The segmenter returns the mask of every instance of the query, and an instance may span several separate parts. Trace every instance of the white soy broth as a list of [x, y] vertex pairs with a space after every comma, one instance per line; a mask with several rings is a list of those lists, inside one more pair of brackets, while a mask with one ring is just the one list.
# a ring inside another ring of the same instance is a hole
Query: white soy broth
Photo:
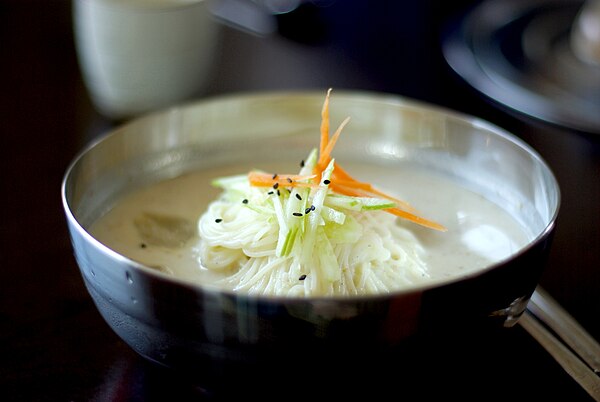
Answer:
[[[525, 246], [532, 238], [531, 234], [502, 208], [479, 194], [462, 187], [448, 177], [432, 173], [423, 168], [403, 165], [402, 169], [394, 169], [392, 177], [389, 168], [365, 163], [344, 163], [344, 167], [359, 180], [370, 182], [377, 187], [408, 202], [424, 217], [444, 225], [449, 230], [441, 232], [419, 226], [413, 223], [400, 220], [400, 224], [412, 230], [426, 250], [425, 260], [430, 274], [429, 282], [438, 282], [456, 278], [475, 272], [509, 257]], [[196, 283], [211, 283], [220, 278], [219, 274], [203, 268], [198, 259], [197, 221], [212, 200], [219, 196], [220, 189], [212, 187], [209, 183], [216, 177], [243, 173], [248, 169], [239, 165], [196, 171], [150, 185], [126, 195], [107, 213], [91, 226], [90, 231], [95, 238], [113, 250], [132, 259], [171, 275]], [[184, 244], [169, 247], [149, 243], [141, 234], [134, 221], [145, 214], [182, 218], [194, 231]], [[266, 166], [260, 166], [264, 170], [283, 173], [297, 173], [298, 167], [271, 165], [271, 169]]]

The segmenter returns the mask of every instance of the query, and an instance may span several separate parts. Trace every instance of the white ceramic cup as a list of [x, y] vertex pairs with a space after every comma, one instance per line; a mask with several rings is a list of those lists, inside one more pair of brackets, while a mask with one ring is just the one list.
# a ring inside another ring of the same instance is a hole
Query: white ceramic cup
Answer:
[[205, 0], [75, 0], [73, 4], [73, 17], [76, 49], [84, 81], [92, 101], [100, 113], [114, 120], [121, 120], [174, 104], [202, 94], [209, 83], [218, 46], [218, 22], [213, 19]]

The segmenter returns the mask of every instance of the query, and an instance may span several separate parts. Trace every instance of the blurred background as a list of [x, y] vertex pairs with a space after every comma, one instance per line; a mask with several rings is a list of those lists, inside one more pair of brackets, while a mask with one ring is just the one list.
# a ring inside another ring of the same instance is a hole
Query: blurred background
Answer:
[[[583, 1], [367, 0], [322, 0], [286, 1], [214, 0], [210, 11], [219, 25], [220, 37], [209, 84], [188, 101], [221, 94], [251, 91], [335, 88], [385, 92], [432, 103], [486, 119], [517, 135], [538, 150], [555, 172], [562, 190], [562, 205], [554, 245], [542, 284], [596, 339], [600, 339], [600, 146], [595, 105], [600, 95], [596, 90], [582, 95], [580, 81], [573, 93], [555, 78], [567, 69], [549, 72], [538, 69], [541, 64], [563, 68], [559, 63], [529, 64], [546, 59], [523, 52], [521, 36], [539, 10], [552, 11], [551, 16], [562, 16], [560, 20], [546, 19], [546, 27], [562, 27], [562, 38]], [[72, 0], [0, 0], [0, 167], [2, 194], [0, 215], [0, 387], [4, 400], [160, 400], [167, 394], [183, 401], [208, 397], [197, 389], [189, 389], [145, 364], [109, 330], [96, 311], [81, 281], [72, 253], [60, 199], [60, 182], [70, 161], [85, 144], [127, 119], [112, 119], [99, 112], [90, 98], [76, 53]], [[576, 402], [592, 400], [529, 336], [517, 327], [509, 334], [495, 335], [480, 344], [460, 344], [434, 366], [419, 367], [445, 385], [448, 394], [466, 400], [482, 400], [475, 384], [516, 400], [542, 400], [561, 394]], [[576, 70], [588, 76], [588, 91], [598, 79], [598, 66]], [[491, 23], [464, 25], [472, 12]], [[576, 112], [565, 110], [568, 103], [582, 105]], [[477, 34], [487, 35], [487, 42], [478, 41]], [[497, 68], [495, 79], [490, 79], [490, 69]]]

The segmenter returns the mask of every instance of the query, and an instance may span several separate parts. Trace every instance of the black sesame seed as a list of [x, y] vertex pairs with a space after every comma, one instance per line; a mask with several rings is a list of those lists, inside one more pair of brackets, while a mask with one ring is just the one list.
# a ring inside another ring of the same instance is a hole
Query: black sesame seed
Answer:
[[277, 189], [279, 187], [279, 183], [275, 183], [273, 186], [274, 189]]
[[222, 222], [222, 219], [220, 218], [218, 218], [214, 220], [216, 221], [214, 222], [218, 223]]
[[302, 200], [302, 196], [301, 198], [300, 194], [296, 193], [295, 195], [298, 200]]
[[301, 160], [300, 165], [302, 167], [306, 166], [305, 165], [305, 161], [303, 160]]
[[294, 181], [292, 179], [288, 177], [287, 179], [288, 183], [292, 183]]
[[248, 204], [248, 199], [244, 199], [242, 202], [242, 203], [247, 204]]
[[327, 180], [327, 179], [322, 182], [326, 185], [330, 184], [330, 180]]
[[275, 193], [272, 191], [270, 191], [266, 194], [271, 195]]
[[305, 274], [304, 274], [300, 276], [299, 279], [299, 280], [303, 281], [301, 280], [305, 280], [307, 275]]
[[273, 173], [272, 179], [276, 179], [278, 175], [276, 172], [274, 175]]
[[305, 209], [305, 214], [307, 214], [311, 212], [313, 210], [309, 207]]
[[293, 215], [294, 216], [300, 217], [304, 214], [298, 212], [294, 212]]
[[141, 248], [145, 248], [148, 246], [144, 243], [141, 243], [140, 246]]
[[279, 188], [277, 191], [277, 195], [280, 196], [281, 194], [280, 195], [280, 191]]

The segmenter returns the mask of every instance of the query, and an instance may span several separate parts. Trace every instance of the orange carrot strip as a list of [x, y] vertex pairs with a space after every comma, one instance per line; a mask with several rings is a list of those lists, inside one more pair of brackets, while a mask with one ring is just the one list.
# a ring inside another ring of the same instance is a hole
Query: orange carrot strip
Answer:
[[333, 175], [338, 178], [348, 180], [355, 180], [351, 175], [336, 162], [334, 164], [334, 168]]
[[368, 183], [345, 179], [339, 178], [332, 174], [332, 178], [331, 181], [337, 185], [359, 189], [369, 191], [373, 191], [373, 187]]
[[327, 92], [326, 97], [322, 109], [321, 115], [322, 119], [320, 131], [321, 134], [320, 141], [319, 156], [323, 153], [325, 148], [327, 145], [329, 138], [329, 103], [331, 88]]
[[350, 119], [348, 116], [340, 125], [336, 131], [333, 135], [329, 140], [324, 150], [320, 153], [319, 158], [317, 165], [320, 172], [324, 171], [331, 160], [331, 153], [343, 129]]
[[383, 210], [392, 214], [411, 221], [425, 227], [445, 232], [448, 229], [442, 225], [432, 221], [413, 214], [398, 208], [391, 208]]
[[332, 181], [329, 185], [329, 189], [335, 193], [336, 193], [348, 196], [362, 196], [364, 195], [354, 189], [337, 185], [333, 182]]
[[[389, 208], [382, 211], [384, 211], [408, 220], [409, 220], [422, 226], [441, 231], [446, 231], [447, 229], [442, 225], [432, 221], [416, 215], [408, 211], [398, 208]], [[342, 186], [336, 186], [333, 180], [329, 186], [333, 191], [343, 195], [352, 196], [363, 196], [367, 195], [358, 190]]]
[[371, 184], [359, 181], [355, 179], [346, 171], [338, 164], [336, 162], [335, 167], [332, 176], [332, 181], [337, 184], [343, 185], [347, 185], [351, 187], [363, 188], [367, 190], [373, 194], [364, 194], [367, 196], [371, 196], [376, 195], [383, 198], [393, 201], [399, 206], [406, 210], [411, 212], [416, 213], [416, 210], [407, 202], [391, 196], [385, 193], [374, 188]]
[[[358, 180], [353, 177], [338, 164], [336, 162], [335, 168], [332, 174], [332, 180], [334, 180], [338, 183], [344, 185], [352, 187], [361, 188], [372, 192], [378, 195], [391, 200], [393, 197], [386, 194], [375, 189], [370, 183], [362, 182]], [[401, 203], [405, 203], [402, 200]]]
[[332, 180], [329, 186], [334, 191], [345, 195], [349, 195], [341, 192], [345, 187], [356, 193], [354, 196], [371, 197], [377, 197], [386, 199], [392, 201], [399, 207], [408, 212], [417, 213], [416, 209], [407, 202], [389, 195], [374, 188], [367, 183], [355, 182], [361, 186], [352, 185], [352, 182], [345, 185], [344, 181], [332, 177]]
[[314, 187], [317, 185], [306, 181], [314, 178], [314, 175], [301, 175], [283, 174], [274, 176], [273, 174], [253, 171], [253, 172], [248, 173], [248, 179], [251, 185], [262, 187], [269, 187], [277, 184], [286, 187]]
[[[332, 191], [345, 195], [368, 197], [377, 197], [384, 198], [393, 202], [399, 207], [408, 212], [415, 214], [417, 213], [416, 209], [407, 202], [389, 195], [371, 187], [372, 188], [367, 189], [349, 185], [345, 185], [342, 181], [332, 177], [332, 181], [329, 186]], [[362, 185], [371, 186], [367, 183], [357, 182]], [[352, 191], [352, 195], [348, 193]]]

